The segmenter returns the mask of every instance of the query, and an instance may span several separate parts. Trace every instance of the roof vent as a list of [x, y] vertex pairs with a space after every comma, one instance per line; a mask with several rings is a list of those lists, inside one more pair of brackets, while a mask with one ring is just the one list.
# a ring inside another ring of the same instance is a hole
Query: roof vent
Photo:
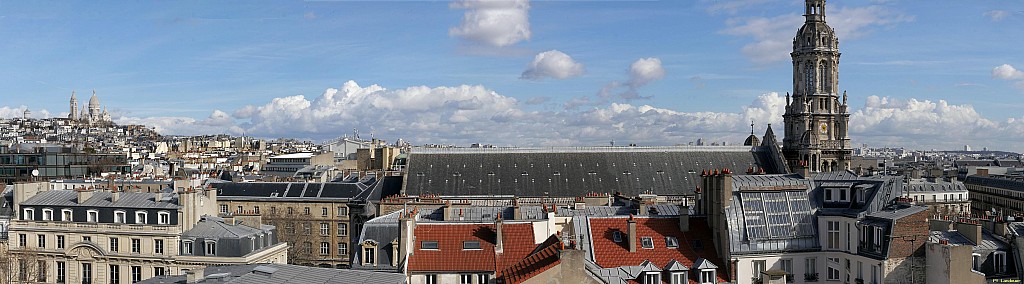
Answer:
[[256, 274], [269, 276], [276, 272], [278, 269], [273, 267], [267, 266], [257, 266], [257, 267], [253, 269], [253, 273]]

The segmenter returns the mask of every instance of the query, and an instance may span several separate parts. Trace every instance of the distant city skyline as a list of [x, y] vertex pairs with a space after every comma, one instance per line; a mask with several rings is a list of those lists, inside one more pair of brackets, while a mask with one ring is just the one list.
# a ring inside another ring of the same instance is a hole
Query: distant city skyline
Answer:
[[[94, 89], [115, 123], [153, 125], [161, 134], [225, 134], [322, 140], [358, 132], [393, 141], [400, 138], [419, 144], [570, 145], [682, 144], [698, 140], [739, 143], [749, 134], [752, 119], [759, 137], [770, 122], [781, 140], [784, 97], [793, 83], [789, 53], [794, 32], [803, 21], [801, 0], [669, 1], [459, 1], [415, 1], [231, 2], [61, 2], [48, 5], [7, 1], [0, 8], [1, 66], [0, 117], [20, 117], [26, 107], [34, 117], [67, 117], [71, 91], [76, 91], [81, 102]], [[965, 147], [1024, 152], [1024, 98], [1024, 58], [1018, 53], [1024, 42], [1024, 3], [1013, 1], [960, 2], [880, 1], [829, 1], [827, 20], [836, 30], [840, 44], [839, 88], [850, 93], [850, 135], [853, 145], [954, 150]]]

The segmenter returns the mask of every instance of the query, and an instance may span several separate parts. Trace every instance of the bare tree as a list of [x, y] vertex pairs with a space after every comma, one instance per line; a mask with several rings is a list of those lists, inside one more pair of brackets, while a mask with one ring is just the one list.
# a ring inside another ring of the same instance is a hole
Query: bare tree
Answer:
[[306, 265], [312, 265], [312, 262], [320, 259], [320, 256], [314, 252], [313, 246], [318, 240], [316, 236], [313, 232], [314, 221], [307, 215], [297, 214], [288, 214], [279, 211], [277, 212], [266, 212], [262, 217], [264, 223], [272, 225], [278, 229], [278, 240], [289, 244], [289, 264]]
[[16, 250], [11, 250], [5, 244], [0, 247], [0, 282], [5, 283], [47, 283], [46, 274], [48, 270], [47, 264], [34, 249], [28, 248]]

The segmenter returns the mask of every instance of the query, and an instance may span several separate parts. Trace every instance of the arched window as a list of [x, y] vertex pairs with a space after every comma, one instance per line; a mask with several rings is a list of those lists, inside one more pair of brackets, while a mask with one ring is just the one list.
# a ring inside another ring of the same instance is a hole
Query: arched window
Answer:
[[814, 94], [814, 67], [811, 61], [807, 61], [804, 66], [805, 78], [805, 94]]

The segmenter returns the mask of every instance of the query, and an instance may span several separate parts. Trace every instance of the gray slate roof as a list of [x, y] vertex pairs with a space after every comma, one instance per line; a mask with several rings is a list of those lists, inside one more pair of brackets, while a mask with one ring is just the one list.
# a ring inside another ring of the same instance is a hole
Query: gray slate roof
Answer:
[[406, 191], [408, 195], [430, 194], [447, 195], [498, 195], [572, 197], [581, 196], [589, 192], [622, 193], [631, 197], [647, 191], [660, 195], [675, 195], [692, 194], [695, 187], [700, 184], [700, 174], [702, 170], [728, 168], [735, 172], [745, 172], [749, 167], [758, 165], [757, 153], [751, 152], [752, 147], [698, 146], [683, 147], [591, 147], [569, 148], [493, 148], [415, 149], [410, 153]]
[[[132, 208], [171, 209], [177, 209], [182, 207], [178, 205], [178, 194], [170, 193], [143, 193], [121, 192], [117, 202], [111, 202], [112, 193], [108, 191], [94, 191], [89, 199], [80, 204], [77, 201], [78, 193], [72, 190], [51, 190], [38, 193], [20, 204], [24, 206], [84, 207]], [[162, 194], [161, 202], [155, 201], [155, 194]]]
[[350, 251], [360, 252], [358, 245], [367, 240], [374, 240], [379, 243], [377, 257], [377, 266], [362, 266], [361, 253], [354, 253], [352, 260], [352, 269], [359, 270], [388, 271], [398, 271], [397, 267], [391, 265], [392, 262], [391, 257], [392, 256], [391, 249], [396, 249], [391, 247], [391, 241], [400, 237], [399, 216], [403, 211], [400, 210], [395, 212], [372, 219], [366, 222], [363, 226], [357, 243], [357, 247], [350, 248]]
[[[404, 274], [391, 273], [309, 267], [283, 264], [250, 264], [246, 265], [216, 266], [208, 267], [204, 270], [205, 279], [196, 283], [202, 284], [215, 283], [276, 284], [370, 284], [397, 284], [406, 283]], [[156, 277], [140, 282], [144, 284], [186, 284], [186, 276], [182, 275]]]
[[[232, 225], [225, 223], [222, 218], [210, 216], [203, 216], [199, 222], [188, 231], [182, 233], [182, 237], [189, 238], [240, 238], [260, 234], [262, 230], [243, 225]], [[261, 227], [268, 230], [273, 228], [273, 226], [261, 225]]]

